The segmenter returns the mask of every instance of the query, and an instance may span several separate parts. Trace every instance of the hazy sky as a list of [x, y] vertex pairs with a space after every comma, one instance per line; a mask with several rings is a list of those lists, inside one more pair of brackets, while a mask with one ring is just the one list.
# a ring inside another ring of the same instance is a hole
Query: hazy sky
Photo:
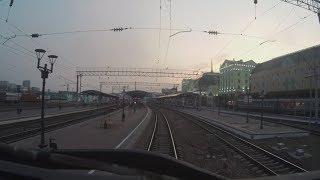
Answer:
[[[170, 32], [166, 30], [161, 31], [159, 44], [159, 30], [128, 30], [121, 32], [96, 32], [43, 36], [33, 40], [23, 36], [18, 36], [0, 47], [0, 80], [8, 80], [20, 84], [23, 79], [30, 79], [33, 86], [41, 86], [40, 73], [35, 69], [36, 62], [31, 53], [36, 48], [43, 48], [59, 56], [55, 71], [48, 80], [48, 87], [55, 90], [63, 89], [64, 82], [59, 75], [75, 81], [75, 67], [93, 66], [161, 68], [196, 69], [209, 70], [211, 58], [216, 72], [224, 59], [236, 59], [253, 60], [257, 62], [263, 62], [284, 54], [319, 44], [320, 40], [320, 25], [316, 14], [311, 12], [277, 0], [258, 0], [256, 12], [258, 18], [254, 21], [255, 11], [253, 0], [171, 0], [172, 28], [192, 29], [192, 32], [179, 34], [171, 38], [167, 54], [167, 49]], [[15, 0], [9, 18], [9, 22], [0, 21], [0, 34], [7, 37], [15, 34], [19, 35], [37, 33], [47, 33], [94, 29], [108, 29], [116, 27], [158, 28], [160, 24], [160, 0]], [[119, 81], [180, 82], [180, 80], [137, 78], [100, 78], [84, 78], [84, 89], [98, 88], [98, 81]], [[161, 0], [162, 7], [161, 14], [161, 28], [169, 28], [170, 20], [170, 0]], [[7, 15], [9, 0], [0, 0], [0, 18], [5, 19]], [[216, 30], [223, 33], [242, 33], [249, 36], [221, 35], [216, 36], [203, 33], [204, 30]], [[258, 45], [267, 40], [274, 41]], [[23, 32], [16, 29], [12, 25], [19, 27]], [[1, 44], [5, 39], [0, 39]]]

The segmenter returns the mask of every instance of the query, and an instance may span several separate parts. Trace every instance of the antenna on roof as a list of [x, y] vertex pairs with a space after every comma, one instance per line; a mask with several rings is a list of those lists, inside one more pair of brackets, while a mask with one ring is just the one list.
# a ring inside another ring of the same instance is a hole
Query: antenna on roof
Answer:
[[212, 59], [211, 60], [211, 74], [213, 71]]

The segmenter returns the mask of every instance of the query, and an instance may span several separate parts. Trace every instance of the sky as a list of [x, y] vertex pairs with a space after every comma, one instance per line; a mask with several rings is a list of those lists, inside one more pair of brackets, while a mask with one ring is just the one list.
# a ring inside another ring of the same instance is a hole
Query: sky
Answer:
[[[77, 67], [112, 67], [190, 69], [205, 71], [210, 71], [210, 63], [212, 59], [214, 71], [218, 72], [220, 64], [226, 59], [245, 60], [253, 60], [260, 63], [282, 55], [319, 44], [320, 40], [320, 24], [316, 14], [278, 0], [259, 0], [255, 8], [252, 0], [171, 0], [171, 11], [170, 7], [170, 0], [39, 0], [15, 0], [9, 15], [8, 24], [3, 20], [7, 17], [9, 6], [9, 0], [0, 0], [0, 35], [4, 37], [17, 36], [0, 46], [0, 80], [7, 80], [19, 84], [24, 80], [30, 79], [32, 86], [41, 86], [40, 72], [36, 68], [36, 61], [34, 49], [39, 48], [47, 50], [49, 54], [55, 54], [59, 56], [53, 72], [47, 81], [47, 87], [52, 90], [65, 90], [65, 78], [75, 81], [75, 71]], [[128, 77], [100, 77], [90, 78], [84, 77], [83, 82], [83, 89], [98, 89], [100, 81], [136, 81], [180, 83], [182, 79]], [[22, 35], [36, 33], [41, 34], [82, 30], [105, 29], [117, 28], [118, 27], [132, 27], [136, 29], [119, 32], [110, 31], [46, 35], [33, 39]], [[179, 31], [173, 29], [192, 30], [191, 32], [180, 33], [169, 38], [170, 35]], [[211, 30], [222, 32], [218, 35], [212, 35], [202, 32]], [[75, 85], [70, 85], [70, 90], [75, 90]], [[107, 92], [111, 92], [110, 88], [103, 88]], [[6, 40], [0, 38], [1, 44]], [[143, 90], [156, 90], [151, 88]], [[173, 30], [169, 31], [170, 25]]]

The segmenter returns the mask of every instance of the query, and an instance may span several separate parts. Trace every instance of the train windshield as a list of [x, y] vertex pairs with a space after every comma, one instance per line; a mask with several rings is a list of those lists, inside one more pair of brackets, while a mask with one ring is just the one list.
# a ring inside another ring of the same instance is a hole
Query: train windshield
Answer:
[[0, 165], [8, 168], [0, 168], [5, 177], [47, 179], [54, 169], [62, 176], [69, 177], [73, 173], [80, 177], [88, 175], [121, 178], [149, 177], [150, 173], [160, 178], [195, 179], [228, 179], [285, 178], [303, 175], [319, 179], [320, 157], [319, 75], [320, 71], [320, 0], [304, 0], [298, 1], [276, 0], [261, 1], [257, 0], [202, 1], [156, 0], [116, 0], [100, 1], [70, 0], [66, 1], [34, 0], [23, 1], [11, 0], [0, 0]]

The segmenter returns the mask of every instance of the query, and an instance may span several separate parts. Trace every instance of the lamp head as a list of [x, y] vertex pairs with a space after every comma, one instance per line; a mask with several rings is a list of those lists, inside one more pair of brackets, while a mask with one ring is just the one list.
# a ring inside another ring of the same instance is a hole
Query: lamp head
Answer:
[[53, 66], [55, 63], [58, 57], [59, 56], [53, 55], [49, 55], [48, 57], [49, 61], [51, 68], [50, 66], [50, 71], [53, 72]]

